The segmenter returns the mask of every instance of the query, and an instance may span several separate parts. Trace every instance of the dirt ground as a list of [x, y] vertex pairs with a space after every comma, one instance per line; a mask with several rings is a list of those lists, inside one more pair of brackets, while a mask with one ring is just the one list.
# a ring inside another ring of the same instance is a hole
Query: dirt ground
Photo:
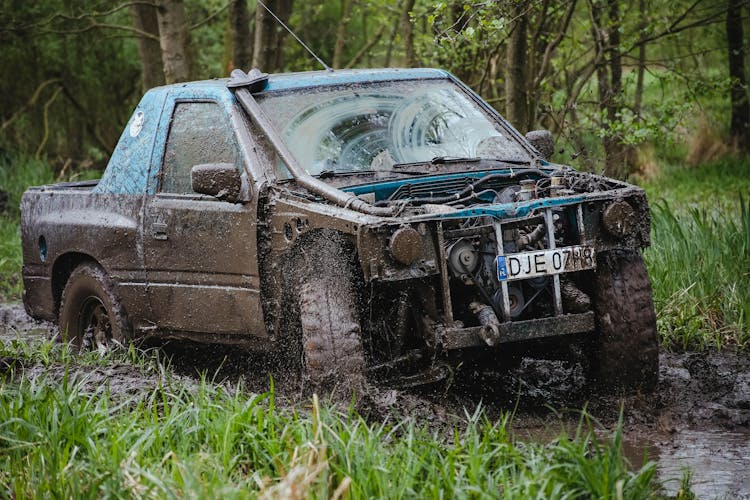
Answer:
[[[582, 407], [596, 420], [596, 426], [605, 432], [615, 426], [622, 406], [625, 432], [625, 452], [635, 466], [643, 462], [644, 455], [657, 462], [659, 474], [669, 492], [676, 492], [685, 467], [693, 470], [693, 490], [701, 498], [750, 498], [750, 475], [745, 467], [750, 455], [750, 356], [727, 351], [660, 353], [660, 380], [654, 393], [620, 397], [593, 393], [587, 388], [580, 365], [558, 361], [524, 359], [517, 369], [473, 383], [458, 382], [453, 385], [406, 391], [386, 388], [372, 388], [359, 402], [359, 412], [370, 420], [399, 419], [409, 414], [426, 424], [450, 428], [459, 424], [467, 411], [472, 412], [480, 402], [491, 417], [513, 410], [513, 427], [519, 439], [546, 439], [566, 429], [574, 429], [580, 419]], [[201, 370], [218, 383], [236, 383], [240, 378], [251, 391], [265, 391], [269, 388], [271, 363], [267, 360], [219, 347], [184, 344], [162, 346], [161, 352], [169, 356], [175, 375], [192, 384]], [[92, 389], [108, 385], [113, 393], [130, 394], [156, 386], [159, 374], [147, 375], [129, 364], [81, 369]], [[54, 331], [52, 324], [30, 320], [19, 304], [0, 304], [0, 341], [50, 336]], [[21, 366], [26, 377], [63, 375], [63, 368], [47, 367], [30, 360], [0, 358], [0, 371]], [[305, 399], [297, 384], [285, 386], [282, 375], [275, 373], [276, 400], [294, 404]]]

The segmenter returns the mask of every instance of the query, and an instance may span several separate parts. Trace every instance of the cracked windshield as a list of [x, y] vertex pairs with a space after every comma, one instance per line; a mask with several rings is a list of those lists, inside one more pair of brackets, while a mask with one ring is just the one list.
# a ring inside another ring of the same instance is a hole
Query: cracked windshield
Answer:
[[[390, 170], [396, 164], [430, 161], [438, 157], [461, 158], [488, 158], [529, 162], [530, 157], [523, 147], [485, 113], [464, 93], [449, 81], [403, 81], [364, 86], [353, 92], [351, 87], [312, 88], [289, 93], [267, 94], [259, 100], [297, 159], [310, 174], [319, 175], [324, 172], [340, 173]], [[279, 166], [279, 177], [288, 178], [289, 174], [283, 166]]]

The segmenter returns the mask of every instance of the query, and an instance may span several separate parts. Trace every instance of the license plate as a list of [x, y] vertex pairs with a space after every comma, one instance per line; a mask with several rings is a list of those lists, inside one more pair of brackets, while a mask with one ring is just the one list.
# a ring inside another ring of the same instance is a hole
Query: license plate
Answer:
[[595, 250], [589, 246], [570, 246], [549, 250], [544, 250], [511, 254], [497, 257], [497, 273], [499, 281], [510, 281], [584, 270], [596, 268]]

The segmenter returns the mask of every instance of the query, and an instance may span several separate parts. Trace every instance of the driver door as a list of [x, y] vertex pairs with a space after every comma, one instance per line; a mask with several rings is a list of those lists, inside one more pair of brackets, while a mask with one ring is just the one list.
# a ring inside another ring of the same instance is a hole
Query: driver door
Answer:
[[249, 194], [247, 202], [233, 203], [192, 192], [190, 171], [194, 165], [210, 163], [232, 163], [242, 172], [245, 192], [249, 191], [245, 165], [248, 159], [243, 155], [237, 139], [237, 121], [226, 108], [213, 100], [173, 100], [169, 130], [155, 194], [147, 200], [144, 210], [144, 258], [148, 281], [148, 295], [153, 323], [159, 329], [173, 332], [235, 335], [250, 334], [265, 336], [260, 300], [256, 244], [256, 216], [257, 200]]

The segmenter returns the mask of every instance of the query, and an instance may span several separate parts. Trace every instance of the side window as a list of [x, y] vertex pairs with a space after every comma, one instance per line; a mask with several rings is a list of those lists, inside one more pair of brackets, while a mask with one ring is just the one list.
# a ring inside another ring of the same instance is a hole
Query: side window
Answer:
[[193, 192], [191, 186], [191, 170], [194, 165], [209, 163], [231, 163], [239, 166], [238, 144], [229, 119], [216, 102], [181, 102], [176, 104], [172, 118], [163, 161], [160, 188], [161, 192], [187, 194]]

